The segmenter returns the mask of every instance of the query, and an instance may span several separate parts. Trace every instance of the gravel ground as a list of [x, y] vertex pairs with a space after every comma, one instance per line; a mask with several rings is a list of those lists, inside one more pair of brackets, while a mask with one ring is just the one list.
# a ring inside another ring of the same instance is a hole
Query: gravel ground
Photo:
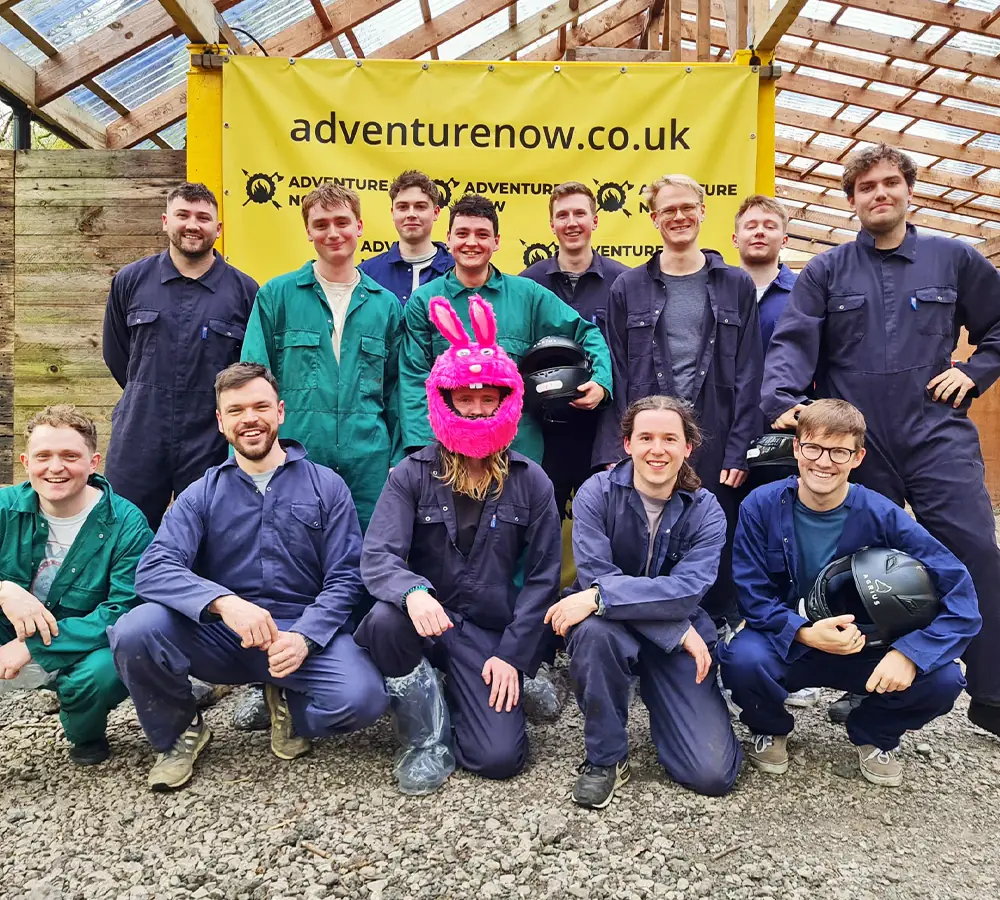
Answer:
[[567, 796], [583, 753], [581, 717], [572, 702], [554, 724], [531, 725], [531, 762], [522, 777], [498, 784], [459, 771], [432, 797], [408, 798], [397, 794], [391, 778], [392, 733], [387, 719], [362, 734], [318, 743], [312, 756], [287, 764], [270, 755], [266, 733], [243, 734], [228, 727], [235, 695], [206, 713], [216, 735], [188, 788], [169, 795], [148, 793], [144, 782], [153, 757], [128, 702], [113, 714], [109, 735], [116, 755], [91, 771], [73, 767], [56, 717], [43, 712], [45, 694], [0, 699], [0, 770], [4, 771], [4, 803], [0, 818], [0, 897], [22, 900], [217, 898], [228, 900], [295, 898], [681, 898], [882, 900], [998, 898], [1000, 871], [996, 848], [1000, 785], [1000, 742], [967, 723], [964, 696], [953, 713], [903, 742], [907, 779], [900, 789], [880, 789], [862, 780], [844, 730], [825, 720], [829, 690], [818, 707], [798, 711], [790, 771], [783, 777], [765, 776], [745, 766], [733, 794], [721, 799], [699, 797], [664, 779], [655, 761], [644, 708], [636, 701], [631, 726], [633, 778], [603, 813], [581, 810]]

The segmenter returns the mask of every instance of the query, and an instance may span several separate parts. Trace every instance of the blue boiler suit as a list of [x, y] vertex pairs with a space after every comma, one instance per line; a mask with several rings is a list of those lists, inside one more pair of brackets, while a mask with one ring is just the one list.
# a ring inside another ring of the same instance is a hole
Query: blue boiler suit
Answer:
[[[708, 272], [708, 297], [701, 329], [702, 343], [693, 397], [682, 398], [693, 403], [705, 441], [691, 460], [705, 487], [717, 497], [727, 519], [727, 541], [720, 560], [718, 578], [706, 599], [705, 607], [716, 621], [736, 619], [736, 603], [731, 574], [731, 548], [742, 491], [719, 484], [722, 469], [747, 469], [746, 454], [752, 440], [762, 432], [758, 407], [763, 361], [755, 286], [749, 275], [737, 267], [727, 265], [719, 252], [704, 250]], [[671, 361], [665, 334], [658, 321], [667, 298], [665, 284], [660, 277], [660, 251], [648, 263], [621, 275], [612, 287], [607, 333], [613, 368], [614, 403], [600, 421], [593, 463], [603, 466], [624, 457], [619, 424], [627, 407], [632, 401], [654, 394], [674, 395]]]
[[[743, 709], [741, 720], [757, 734], [784, 735], [791, 732], [795, 719], [783, 705], [787, 694], [804, 687], [825, 686], [866, 695], [866, 683], [888, 648], [867, 648], [856, 654], [843, 656], [818, 651], [794, 640], [797, 631], [809, 623], [797, 611], [798, 601], [812, 586], [801, 583], [797, 540], [793, 520], [798, 480], [794, 476], [754, 490], [741, 506], [734, 550], [734, 574], [746, 626], [718, 654], [725, 684], [732, 689], [733, 699]], [[882, 750], [895, 750], [904, 731], [915, 730], [950, 710], [966, 682], [955, 659], [963, 652], [981, 625], [971, 576], [957, 558], [888, 498], [855, 484], [844, 502], [849, 511], [833, 558], [839, 558], [869, 546], [895, 548], [920, 560], [928, 571], [941, 598], [942, 610], [929, 626], [901, 637], [891, 645], [916, 665], [918, 673], [912, 685], [903, 692], [870, 693], [847, 719], [848, 738], [856, 745], [873, 745]]]
[[863, 230], [855, 240], [813, 258], [799, 276], [768, 353], [761, 408], [769, 423], [804, 398], [815, 380], [815, 396], [841, 398], [858, 407], [867, 419], [867, 455], [855, 479], [900, 505], [908, 501], [918, 521], [966, 565], [975, 584], [984, 625], [964, 654], [971, 697], [987, 704], [1000, 706], [1000, 668], [995, 663], [1000, 640], [1000, 558], [977, 432], [965, 409], [932, 400], [924, 386], [935, 376], [949, 369], [961, 326], [965, 326], [976, 350], [968, 362], [956, 364], [975, 382], [975, 395], [982, 395], [1000, 375], [1000, 273], [974, 247], [952, 239], [922, 236], [910, 225], [903, 243], [892, 253], [879, 253], [872, 235]]
[[[136, 591], [145, 603], [120, 619], [110, 633], [116, 666], [135, 703], [138, 718], [152, 745], [160, 752], [169, 749], [197, 713], [188, 674], [218, 684], [272, 683], [284, 688], [297, 735], [319, 737], [351, 732], [374, 723], [389, 707], [384, 682], [366, 653], [353, 642], [348, 626], [351, 614], [364, 595], [360, 574], [361, 532], [353, 501], [344, 481], [331, 470], [309, 461], [301, 445], [282, 440], [287, 455], [262, 494], [233, 458], [210, 470], [176, 499], [137, 568]], [[279, 630], [298, 632], [318, 645], [295, 672], [277, 680], [269, 674], [266, 651], [241, 648], [241, 638], [206, 608], [213, 600], [232, 593], [269, 611]]]
[[[487, 659], [497, 656], [531, 678], [548, 647], [544, 615], [558, 595], [561, 557], [560, 526], [551, 484], [539, 466], [516, 452], [509, 451], [509, 472], [499, 499], [490, 492], [484, 502], [476, 537], [467, 556], [458, 551], [454, 491], [440, 480], [439, 445], [435, 442], [405, 458], [389, 476], [366, 534], [361, 566], [365, 586], [377, 602], [359, 626], [354, 639], [368, 651], [384, 676], [397, 678], [412, 671], [424, 656], [446, 674], [445, 695], [454, 729], [456, 759], [463, 768], [488, 778], [504, 779], [522, 771], [528, 750], [523, 703], [503, 713], [488, 707], [490, 690], [480, 674]], [[420, 638], [404, 608], [404, 594], [423, 585], [440, 603], [455, 626], [436, 638]]]
[[[598, 586], [605, 608], [603, 615], [591, 615], [570, 630], [567, 644], [572, 682], [584, 717], [587, 758], [593, 765], [612, 766], [628, 754], [629, 677], [639, 675], [640, 695], [649, 711], [651, 733], [659, 761], [671, 779], [701, 794], [722, 795], [732, 789], [743, 757], [713, 671], [696, 685], [696, 661], [679, 643], [692, 625], [710, 648], [717, 642], [716, 628], [701, 602], [715, 579], [725, 539], [726, 519], [718, 502], [708, 490], [675, 491], [665, 507], [656, 536], [649, 534], [647, 515], [633, 483], [633, 461], [625, 459], [609, 471], [593, 475], [577, 492], [573, 507], [573, 548], [578, 573], [576, 591]], [[654, 540], [652, 558], [646, 575], [649, 540]]]
[[245, 329], [258, 287], [253, 279], [227, 264], [216, 251], [213, 266], [198, 280], [180, 275], [167, 250], [123, 267], [114, 277], [108, 298], [103, 329], [103, 356], [107, 367], [124, 392], [112, 413], [112, 430], [104, 472], [115, 491], [138, 506], [155, 532], [171, 499], [227, 456], [228, 446], [216, 423], [214, 385], [217, 373], [240, 358]]
[[[369, 258], [360, 263], [358, 268], [378, 284], [394, 294], [402, 305], [406, 303], [412, 291], [413, 273], [412, 264], [401, 257], [398, 242], [394, 242], [389, 250], [383, 253]], [[435, 241], [436, 254], [428, 266], [420, 272], [419, 281], [421, 286], [436, 278], [443, 276], [454, 265], [454, 261], [445, 244]]]
[[[600, 410], [579, 410], [570, 408], [568, 422], [541, 422], [544, 447], [542, 467], [552, 480], [560, 516], [565, 517], [570, 496], [592, 473], [592, 454], [601, 415]], [[552, 292], [571, 307], [585, 320], [597, 325], [606, 339], [607, 331], [606, 324], [611, 288], [618, 276], [627, 271], [628, 267], [595, 252], [587, 270], [582, 273], [574, 286], [569, 277], [560, 270], [557, 256], [537, 262], [525, 269], [520, 277], [529, 278]]]

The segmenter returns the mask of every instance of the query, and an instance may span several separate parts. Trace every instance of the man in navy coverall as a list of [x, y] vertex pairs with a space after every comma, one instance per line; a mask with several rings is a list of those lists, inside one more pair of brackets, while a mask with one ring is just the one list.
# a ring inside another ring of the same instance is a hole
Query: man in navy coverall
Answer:
[[654, 393], [679, 397], [693, 404], [705, 440], [691, 462], [704, 487], [715, 494], [727, 517], [727, 542], [721, 557], [717, 582], [706, 599], [705, 607], [719, 625], [736, 619], [736, 605], [731, 576], [731, 543], [741, 494], [739, 490], [748, 472], [746, 454], [752, 440], [760, 434], [759, 391], [763, 360], [755, 286], [750, 276], [737, 267], [727, 265], [719, 252], [699, 249], [698, 238], [705, 215], [704, 188], [686, 175], [666, 175], [649, 186], [645, 194], [664, 245], [647, 263], [620, 276], [612, 287], [606, 332], [612, 360], [614, 405], [602, 416], [594, 453], [594, 465], [608, 465], [623, 457], [619, 426], [627, 404]]
[[[987, 390], [1000, 374], [1000, 272], [977, 251], [963, 241], [920, 235], [905, 219], [917, 174], [915, 162], [894, 148], [879, 144], [849, 158], [843, 176], [844, 189], [863, 226], [857, 239], [814, 257], [801, 272], [769, 346], [761, 406], [766, 418], [778, 429], [794, 427], [796, 414], [815, 381], [815, 396], [841, 398], [859, 408], [868, 422], [868, 451], [855, 479], [900, 505], [908, 501], [918, 521], [966, 565], [975, 584], [984, 626], [965, 652], [971, 721], [1000, 737], [1000, 667], [995, 662], [1000, 643], [1000, 558], [977, 429], [968, 417], [968, 404]], [[950, 364], [962, 325], [976, 349], [967, 363]], [[840, 707], [859, 701], [844, 698]]]
[[106, 476], [115, 491], [139, 507], [155, 532], [170, 501], [211, 467], [226, 460], [227, 444], [215, 425], [214, 378], [220, 370], [239, 360], [245, 329], [258, 287], [253, 279], [229, 265], [212, 247], [222, 231], [216, 198], [204, 184], [183, 183], [170, 191], [162, 220], [170, 244], [167, 250], [123, 267], [113, 278], [104, 320], [103, 354], [106, 365], [124, 392], [112, 414], [112, 430], [106, 461]]
[[716, 628], [701, 602], [715, 579], [726, 534], [726, 520], [717, 499], [705, 489], [687, 461], [701, 439], [690, 407], [673, 397], [651, 396], [632, 403], [620, 426], [628, 459], [588, 479], [577, 493], [573, 506], [573, 543], [577, 572], [576, 592], [552, 606], [545, 617], [557, 633], [566, 637], [571, 661], [570, 674], [585, 721], [586, 758], [573, 791], [574, 802], [592, 808], [604, 808], [630, 776], [627, 727], [630, 677], [638, 674], [640, 695], [649, 710], [651, 734], [660, 763], [672, 779], [699, 793], [722, 796], [733, 787], [741, 762], [741, 751], [714, 675], [710, 647], [716, 643]]
[[[761, 771], [782, 775], [788, 768], [787, 739], [795, 720], [782, 704], [790, 690], [816, 685], [841, 688], [866, 696], [847, 718], [847, 733], [857, 750], [861, 772], [870, 783], [898, 787], [904, 771], [896, 753], [901, 736], [948, 712], [966, 683], [956, 660], [981, 626], [970, 574], [954, 555], [890, 500], [847, 479], [865, 458], [865, 419], [857, 409], [841, 400], [819, 400], [800, 414], [794, 448], [800, 474], [756, 489], [742, 504], [734, 549], [734, 574], [745, 625], [718, 653], [724, 679], [742, 710], [741, 719], [755, 734], [747, 758]], [[940, 596], [941, 610], [929, 626], [897, 638], [890, 649], [868, 647], [852, 615], [835, 616], [810, 623], [797, 610], [798, 600], [808, 594], [819, 572], [831, 562], [869, 546], [897, 549], [922, 562]]]
[[300, 444], [276, 439], [284, 413], [273, 375], [257, 363], [237, 363], [223, 371], [217, 379], [218, 423], [235, 452], [227, 462], [211, 469], [177, 498], [137, 568], [136, 591], [145, 602], [117, 622], [110, 635], [116, 666], [134, 702], [141, 726], [159, 755], [148, 779], [152, 790], [178, 789], [191, 778], [194, 761], [212, 737], [192, 698], [188, 674], [223, 684], [263, 683], [272, 720], [271, 749], [279, 758], [290, 760], [310, 751], [309, 738], [352, 732], [377, 721], [389, 703], [382, 678], [347, 630], [351, 613], [364, 595], [360, 574], [361, 532], [354, 503], [344, 481], [334, 471], [310, 462]]

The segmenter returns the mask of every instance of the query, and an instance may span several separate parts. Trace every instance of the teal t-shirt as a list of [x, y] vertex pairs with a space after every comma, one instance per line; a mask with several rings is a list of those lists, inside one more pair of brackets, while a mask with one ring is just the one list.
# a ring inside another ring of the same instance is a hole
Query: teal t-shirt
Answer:
[[836, 551], [849, 511], [845, 503], [829, 511], [820, 512], [809, 509], [796, 498], [793, 515], [800, 581], [797, 593], [802, 596], [808, 593], [820, 571], [835, 558]]

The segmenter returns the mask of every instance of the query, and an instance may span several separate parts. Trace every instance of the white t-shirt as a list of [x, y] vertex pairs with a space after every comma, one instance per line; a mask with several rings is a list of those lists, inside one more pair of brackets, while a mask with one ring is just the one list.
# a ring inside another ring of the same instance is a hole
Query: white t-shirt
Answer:
[[762, 300], [763, 296], [767, 290], [771, 285], [766, 285], [762, 287], [756, 287], [756, 298], [758, 303]]
[[401, 259], [412, 266], [412, 278], [411, 293], [417, 289], [420, 285], [420, 276], [423, 270], [429, 267], [435, 258], [437, 251], [437, 247], [432, 247], [430, 253], [415, 257], [408, 256], [400, 252]]
[[340, 363], [340, 354], [341, 342], [347, 313], [353, 292], [360, 281], [360, 272], [354, 268], [352, 282], [346, 283], [328, 281], [321, 276], [316, 265], [314, 263], [314, 274], [323, 291], [333, 316], [333, 326], [332, 341], [336, 360]]
[[58, 518], [42, 512], [42, 516], [48, 524], [48, 535], [44, 555], [31, 586], [30, 592], [42, 603], [46, 602], [53, 582], [63, 562], [89, 515], [101, 498], [101, 493], [97, 492], [89, 501], [81, 512], [71, 517]]

